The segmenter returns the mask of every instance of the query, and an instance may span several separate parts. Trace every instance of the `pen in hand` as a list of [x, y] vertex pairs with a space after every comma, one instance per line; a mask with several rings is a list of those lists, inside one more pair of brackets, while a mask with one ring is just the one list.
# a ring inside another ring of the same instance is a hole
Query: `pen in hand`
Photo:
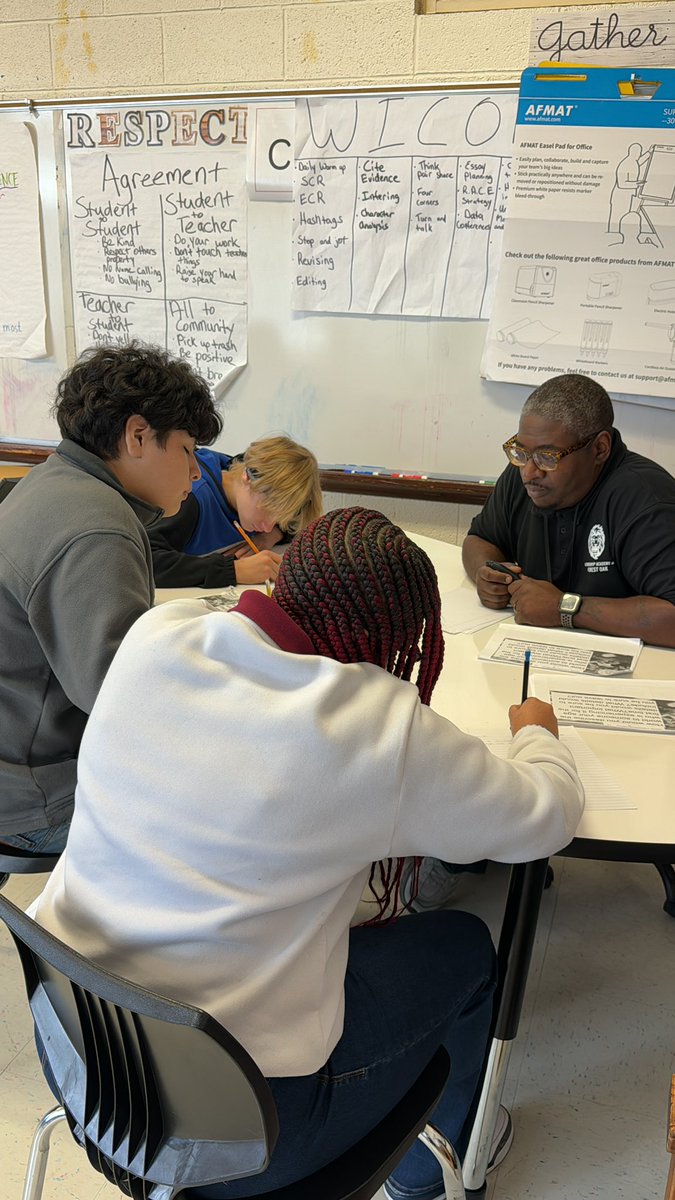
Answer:
[[[523, 667], [522, 691], [520, 705], [513, 704], [509, 710], [509, 720], [513, 736], [527, 725], [540, 726], [552, 733], [555, 737], [559, 737], [558, 724], [552, 705], [535, 698], [528, 699], [528, 689], [531, 649], [529, 648], [524, 651]], [[527, 703], [527, 717], [523, 713], [523, 706]]]
[[[233, 524], [254, 553], [258, 555], [261, 551], [237, 521], [233, 521]], [[268, 578], [265, 582], [266, 592], [268, 597], [271, 597], [272, 593], [272, 588], [270, 580]]]
[[529, 674], [531, 655], [531, 649], [527, 648], [524, 653], [522, 687], [521, 704], [526, 701], [528, 693]]

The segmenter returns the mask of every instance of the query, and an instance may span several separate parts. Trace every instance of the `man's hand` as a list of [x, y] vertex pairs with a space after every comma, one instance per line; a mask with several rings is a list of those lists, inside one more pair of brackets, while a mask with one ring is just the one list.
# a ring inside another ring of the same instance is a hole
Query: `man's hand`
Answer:
[[507, 607], [511, 600], [509, 587], [512, 575], [520, 575], [522, 569], [515, 564], [505, 563], [504, 565], [511, 574], [500, 572], [484, 563], [477, 570], [475, 578], [477, 593], [482, 605], [492, 609], [502, 609]]
[[281, 560], [281, 556], [269, 550], [265, 550], [255, 555], [251, 552], [247, 555], [237, 558], [235, 562], [235, 575], [237, 584], [263, 584], [268, 580], [276, 580]]
[[522, 576], [508, 587], [513, 608], [516, 623], [546, 627], [560, 627], [559, 602], [563, 593], [549, 582]]
[[543, 727], [558, 737], [558, 723], [553, 709], [551, 705], [536, 698], [531, 697], [519, 705], [512, 705], [509, 710], [509, 718], [512, 735], [516, 734], [519, 730], [529, 725], [537, 725]]

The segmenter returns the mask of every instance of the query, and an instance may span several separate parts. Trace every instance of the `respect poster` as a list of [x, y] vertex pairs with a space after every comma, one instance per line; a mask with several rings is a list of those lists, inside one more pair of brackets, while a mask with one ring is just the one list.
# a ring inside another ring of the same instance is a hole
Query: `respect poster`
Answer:
[[188, 360], [216, 391], [244, 365], [247, 352], [247, 200], [245, 180], [248, 107], [223, 101], [217, 107], [191, 106], [69, 112], [65, 114], [68, 208], [76, 338], [78, 351], [91, 345], [123, 344], [134, 338], [158, 345]]

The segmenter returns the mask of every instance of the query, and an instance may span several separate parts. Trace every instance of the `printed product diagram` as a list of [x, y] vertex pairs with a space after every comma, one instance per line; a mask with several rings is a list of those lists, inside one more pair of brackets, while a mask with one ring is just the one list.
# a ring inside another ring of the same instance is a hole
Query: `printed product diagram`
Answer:
[[482, 366], [484, 377], [534, 385], [558, 373], [579, 372], [593, 375], [609, 389], [627, 394], [672, 397], [675, 380], [675, 70], [659, 69], [653, 82], [625, 69], [586, 68], [573, 76], [567, 71], [531, 69], [523, 74], [518, 111], [515, 152], [497, 288]]

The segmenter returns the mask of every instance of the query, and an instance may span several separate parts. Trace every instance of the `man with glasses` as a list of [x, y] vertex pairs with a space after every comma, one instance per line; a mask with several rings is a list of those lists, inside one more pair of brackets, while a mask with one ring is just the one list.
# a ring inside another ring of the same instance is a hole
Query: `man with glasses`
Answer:
[[[465, 570], [475, 582], [481, 602], [488, 608], [504, 609], [511, 604], [518, 624], [585, 629], [608, 635], [639, 637], [648, 643], [675, 647], [675, 480], [659, 465], [627, 449], [614, 425], [613, 405], [603, 386], [586, 376], [571, 374], [549, 379], [532, 393], [523, 407], [518, 432], [504, 443], [508, 464], [480, 514], [473, 520], [462, 548]], [[410, 906], [421, 912], [449, 904], [463, 872], [482, 873], [486, 863], [458, 866], [425, 856], [419, 869], [417, 893]], [[402, 894], [408, 896], [408, 875], [403, 883]]]
[[[509, 462], [480, 514], [474, 519], [463, 545], [463, 562], [484, 606], [497, 609], [512, 605], [517, 624], [583, 629], [609, 635], [638, 637], [651, 644], [675, 647], [675, 479], [655, 462], [628, 450], [614, 424], [613, 404], [603, 387], [587, 376], [571, 374], [551, 378], [534, 391], [523, 406], [518, 432], [503, 447]], [[504, 564], [504, 571], [488, 563]]]

